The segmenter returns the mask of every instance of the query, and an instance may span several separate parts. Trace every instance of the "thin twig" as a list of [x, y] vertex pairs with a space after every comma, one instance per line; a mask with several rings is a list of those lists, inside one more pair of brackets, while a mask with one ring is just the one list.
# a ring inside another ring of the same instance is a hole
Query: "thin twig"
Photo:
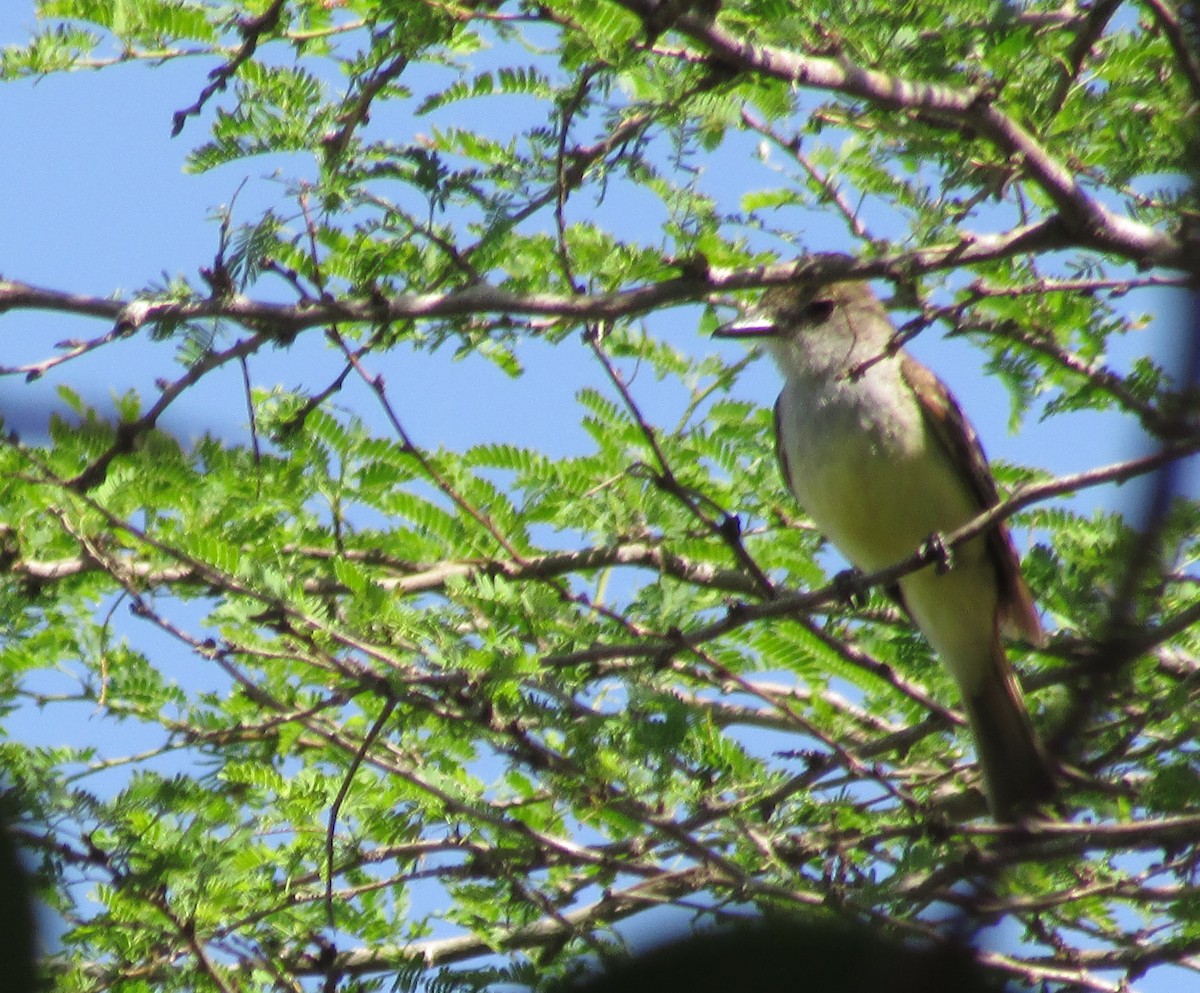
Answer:
[[326, 861], [325, 899], [328, 925], [331, 929], [335, 927], [335, 918], [333, 900], [334, 856], [336, 823], [340, 810], [349, 792], [354, 776], [371, 746], [396, 708], [398, 701], [395, 697], [389, 696], [353, 757], [329, 811], [325, 853]]

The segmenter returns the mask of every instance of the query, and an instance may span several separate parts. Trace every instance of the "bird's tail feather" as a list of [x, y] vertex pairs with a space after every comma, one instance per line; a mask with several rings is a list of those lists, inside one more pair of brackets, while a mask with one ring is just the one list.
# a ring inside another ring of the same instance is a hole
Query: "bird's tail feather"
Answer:
[[987, 667], [987, 675], [975, 685], [965, 699], [965, 705], [976, 742], [985, 790], [993, 816], [1000, 822], [1010, 822], [1053, 796], [1056, 786], [1055, 766], [1038, 739], [1010, 664], [997, 639], [993, 664]]

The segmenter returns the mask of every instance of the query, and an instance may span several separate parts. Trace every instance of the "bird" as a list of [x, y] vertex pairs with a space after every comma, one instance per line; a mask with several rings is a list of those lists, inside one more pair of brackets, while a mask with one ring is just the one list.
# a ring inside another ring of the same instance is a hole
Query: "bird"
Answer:
[[[776, 452], [785, 483], [815, 525], [857, 570], [870, 573], [902, 562], [930, 539], [953, 531], [999, 501], [996, 483], [977, 435], [946, 385], [929, 369], [898, 346], [896, 330], [878, 297], [864, 281], [823, 284], [796, 282], [772, 287], [743, 319], [717, 329], [718, 337], [762, 338], [785, 381], [775, 406]], [[989, 809], [996, 822], [1013, 823], [1033, 813], [1056, 792], [1056, 768], [1037, 735], [1001, 636], [1021, 637], [1033, 645], [1043, 644], [1043, 628], [1008, 528], [1002, 522], [957, 548], [943, 562], [928, 565], [901, 577], [892, 592], [957, 682], [973, 738]]]

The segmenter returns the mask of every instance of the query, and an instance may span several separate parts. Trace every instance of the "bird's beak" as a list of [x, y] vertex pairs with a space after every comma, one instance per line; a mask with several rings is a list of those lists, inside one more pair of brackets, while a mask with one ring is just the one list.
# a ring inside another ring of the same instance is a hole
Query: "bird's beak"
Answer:
[[779, 332], [776, 324], [760, 315], [748, 314], [734, 321], [719, 326], [711, 335], [717, 338], [750, 338], [773, 337]]

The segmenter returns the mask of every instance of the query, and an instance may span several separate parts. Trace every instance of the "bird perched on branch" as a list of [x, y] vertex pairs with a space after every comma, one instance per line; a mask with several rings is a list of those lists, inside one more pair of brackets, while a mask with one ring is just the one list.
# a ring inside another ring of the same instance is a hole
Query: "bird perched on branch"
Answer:
[[[866, 283], [846, 282], [823, 287], [795, 283], [768, 290], [754, 313], [716, 332], [720, 337], [762, 337], [786, 380], [775, 409], [777, 451], [785, 482], [815, 524], [857, 569], [872, 572], [902, 562], [932, 536], [949, 533], [999, 501], [995, 482], [977, 437], [949, 390], [932, 372], [895, 345], [895, 330], [884, 308]], [[975, 741], [989, 807], [997, 821], [1012, 821], [1055, 792], [1054, 769], [1039, 741], [1001, 641], [1002, 632], [1041, 643], [1041, 624], [1007, 528], [1002, 524], [954, 549], [943, 565], [928, 565], [902, 577], [893, 592], [946, 665], [959, 686]]]

